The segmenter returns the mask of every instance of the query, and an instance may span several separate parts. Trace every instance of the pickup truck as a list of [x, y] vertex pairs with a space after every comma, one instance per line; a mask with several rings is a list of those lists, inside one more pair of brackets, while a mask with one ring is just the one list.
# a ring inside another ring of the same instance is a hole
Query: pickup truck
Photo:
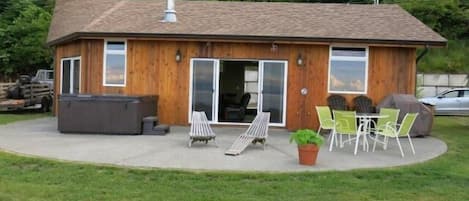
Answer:
[[24, 75], [19, 77], [21, 78], [15, 83], [0, 83], [0, 111], [6, 111], [22, 109], [27, 109], [40, 107], [42, 112], [49, 112], [52, 105], [53, 88], [50, 84], [44, 83], [32, 82], [30, 77]]
[[51, 87], [53, 86], [54, 76], [54, 72], [53, 70], [49, 70], [41, 69], [37, 71], [35, 77], [32, 78], [32, 82], [35, 83], [47, 84]]

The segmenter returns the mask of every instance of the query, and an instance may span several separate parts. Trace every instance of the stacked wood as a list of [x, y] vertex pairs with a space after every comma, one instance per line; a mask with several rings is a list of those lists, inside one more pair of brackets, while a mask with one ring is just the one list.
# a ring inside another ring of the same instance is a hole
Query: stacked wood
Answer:
[[[32, 99], [43, 96], [53, 95], [53, 88], [52, 88], [47, 84], [43, 84], [38, 83], [34, 84], [27, 84], [20, 86], [19, 86], [21, 90], [21, 97], [25, 99]], [[7, 99], [8, 91], [7, 93], [8, 88], [12, 87], [18, 84], [14, 83], [0, 83], [0, 100], [1, 100]]]
[[17, 83], [0, 83], [0, 100], [6, 99], [7, 97], [7, 89], [12, 86], [13, 86]]
[[52, 95], [52, 88], [47, 84], [29, 84], [21, 86], [23, 94], [24, 99], [29, 99], [36, 98], [42, 96]]

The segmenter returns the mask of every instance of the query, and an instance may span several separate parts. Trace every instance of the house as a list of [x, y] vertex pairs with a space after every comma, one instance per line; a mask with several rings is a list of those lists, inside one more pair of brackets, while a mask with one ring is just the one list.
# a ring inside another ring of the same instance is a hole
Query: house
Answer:
[[[271, 122], [273, 126], [285, 127], [291, 130], [302, 128], [317, 128], [318, 124], [315, 105], [327, 105], [326, 98], [331, 94], [343, 94], [349, 102], [357, 95], [367, 95], [376, 103], [391, 93], [414, 94], [416, 81], [416, 47], [444, 47], [447, 41], [397, 5], [373, 5], [242, 2], [192, 1], [175, 1], [175, 10], [173, 0], [164, 1], [154, 0], [57, 0], [47, 43], [55, 48], [56, 91], [60, 94], [69, 93], [112, 93], [132, 95], [150, 94], [159, 96], [158, 113], [161, 122], [174, 125], [187, 125], [190, 121], [190, 115], [192, 110], [203, 110], [214, 124], [237, 125], [249, 120], [248, 116], [262, 110], [271, 112]], [[248, 114], [240, 120], [232, 116], [241, 115], [239, 104], [242, 96], [248, 107], [241, 114]]]

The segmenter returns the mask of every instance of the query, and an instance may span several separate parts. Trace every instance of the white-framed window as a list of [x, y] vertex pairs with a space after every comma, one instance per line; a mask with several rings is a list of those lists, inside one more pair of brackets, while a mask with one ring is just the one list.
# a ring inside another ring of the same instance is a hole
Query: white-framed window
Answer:
[[259, 67], [257, 66], [246, 66], [244, 70], [244, 93], [249, 93], [251, 96], [250, 100], [247, 107], [249, 109], [253, 109], [257, 108], [258, 102], [258, 90]]
[[60, 90], [60, 94], [76, 94], [80, 93], [81, 73], [81, 58], [80, 56], [78, 57], [62, 58], [61, 61], [61, 69]]
[[126, 41], [118, 40], [109, 40], [105, 42], [104, 53], [103, 84], [105, 86], [111, 86], [124, 87], [126, 84], [126, 54], [127, 48]]
[[331, 45], [330, 52], [329, 68], [328, 85], [328, 92], [331, 93], [354, 94], [367, 94], [368, 76], [368, 47], [332, 47]]

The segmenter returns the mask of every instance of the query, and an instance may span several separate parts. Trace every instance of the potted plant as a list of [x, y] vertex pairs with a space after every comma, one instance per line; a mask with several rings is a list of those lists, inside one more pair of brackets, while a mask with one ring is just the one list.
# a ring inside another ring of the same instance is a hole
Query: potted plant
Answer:
[[314, 165], [316, 162], [317, 156], [319, 149], [319, 148], [324, 142], [324, 138], [316, 132], [312, 130], [308, 129], [300, 129], [293, 133], [290, 137], [290, 144], [293, 140], [297, 143], [298, 147], [299, 159], [299, 163], [305, 165]]

